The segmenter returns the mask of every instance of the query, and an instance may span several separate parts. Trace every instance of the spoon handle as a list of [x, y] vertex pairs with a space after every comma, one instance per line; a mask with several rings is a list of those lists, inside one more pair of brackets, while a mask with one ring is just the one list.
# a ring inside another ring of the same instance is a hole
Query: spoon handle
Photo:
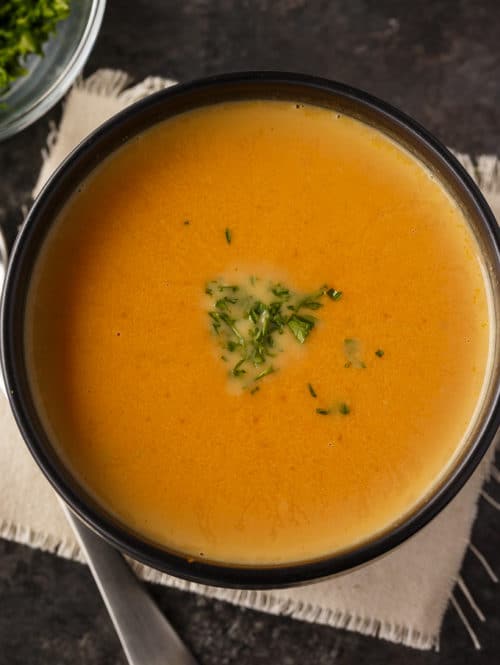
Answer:
[[85, 555], [91, 571], [113, 623], [130, 665], [197, 665], [195, 660], [172, 627], [159, 610], [126, 563], [122, 555], [86, 526], [75, 516], [67, 506], [63, 505], [64, 510]]

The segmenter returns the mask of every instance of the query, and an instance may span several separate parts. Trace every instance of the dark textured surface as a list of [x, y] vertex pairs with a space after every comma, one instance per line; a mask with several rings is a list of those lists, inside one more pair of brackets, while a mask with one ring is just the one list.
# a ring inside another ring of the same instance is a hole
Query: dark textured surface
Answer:
[[[99, 67], [120, 67], [139, 79], [150, 73], [184, 79], [230, 70], [263, 68], [296, 70], [331, 77], [358, 86], [403, 108], [452, 147], [471, 153], [500, 152], [500, 6], [496, 0], [412, 3], [399, 0], [320, 2], [289, 0], [242, 2], [226, 0], [110, 0], [102, 31], [86, 69], [89, 73]], [[447, 610], [440, 654], [419, 652], [342, 631], [238, 609], [230, 605], [163, 588], [150, 587], [153, 595], [203, 664], [346, 665], [353, 663], [427, 665], [489, 665], [500, 662], [500, 587], [491, 584], [475, 558], [468, 553], [463, 574], [488, 619], [483, 625], [468, 611], [484, 649], [476, 653], [453, 609]], [[125, 660], [87, 568], [0, 539], [0, 665], [123, 665]], [[27, 202], [39, 167], [49, 119], [58, 119], [58, 108], [29, 129], [0, 145], [0, 224], [12, 235], [21, 220], [20, 207]], [[499, 513], [483, 501], [472, 539], [500, 573]], [[490, 488], [498, 497], [498, 486]]]

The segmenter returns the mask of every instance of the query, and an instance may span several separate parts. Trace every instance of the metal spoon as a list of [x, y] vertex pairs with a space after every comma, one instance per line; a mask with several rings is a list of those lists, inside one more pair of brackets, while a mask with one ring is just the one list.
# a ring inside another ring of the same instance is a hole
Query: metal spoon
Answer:
[[197, 665], [195, 660], [170, 624], [162, 614], [137, 579], [119, 552], [106, 543], [103, 539], [88, 528], [62, 501], [63, 508], [84, 553], [93, 576], [113, 623], [130, 665]]
[[[61, 501], [61, 505], [83, 551], [92, 574], [106, 606], [130, 665], [197, 665], [196, 661], [181, 640], [171, 625], [159, 610], [126, 563], [122, 555], [91, 530]], [[7, 243], [0, 227], [0, 291], [4, 280], [7, 261]], [[0, 390], [5, 393], [5, 385], [0, 371]]]

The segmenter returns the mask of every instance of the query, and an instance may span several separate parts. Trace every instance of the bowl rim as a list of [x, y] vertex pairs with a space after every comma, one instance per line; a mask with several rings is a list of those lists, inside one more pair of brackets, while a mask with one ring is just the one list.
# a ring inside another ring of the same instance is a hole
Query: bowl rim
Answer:
[[100, 30], [106, 6], [106, 0], [92, 0], [87, 22], [78, 42], [76, 43], [70, 59], [64, 68], [55, 79], [51, 81], [49, 86], [28, 104], [22, 113], [13, 117], [5, 123], [0, 125], [0, 142], [18, 133], [38, 120], [54, 106], [67, 92], [84, 66], [92, 50]]
[[68, 482], [60, 473], [37, 434], [30, 415], [30, 406], [23, 391], [19, 364], [15, 359], [21, 342], [16, 342], [14, 321], [20, 310], [16, 294], [19, 288], [28, 281], [23, 267], [25, 248], [38, 224], [44, 205], [61, 190], [61, 183], [68, 179], [83, 157], [96, 151], [107, 135], [124, 127], [127, 120], [168, 103], [173, 99], [201, 90], [210, 93], [226, 85], [252, 86], [257, 83], [267, 85], [270, 89], [280, 87], [304, 89], [350, 101], [381, 116], [390, 123], [404, 128], [420, 147], [424, 147], [436, 155], [461, 188], [462, 197], [474, 205], [495, 258], [495, 272], [498, 284], [500, 273], [500, 232], [494, 216], [477, 186], [455, 157], [435, 138], [415, 121], [397, 109], [369, 94], [345, 84], [303, 74], [268, 71], [252, 71], [218, 75], [173, 86], [155, 93], [125, 109], [99, 127], [76, 147], [52, 175], [37, 198], [16, 240], [8, 268], [1, 305], [1, 361], [9, 401], [20, 431], [33, 457], [56, 491], [84, 522], [111, 544], [144, 564], [190, 581], [217, 586], [254, 589], [287, 587], [323, 579], [358, 567], [388, 552], [421, 529], [447, 505], [469, 478], [490, 445], [500, 425], [500, 388], [497, 381], [494, 393], [477, 435], [466, 452], [451, 470], [446, 478], [424, 501], [419, 508], [391, 528], [369, 541], [347, 551], [304, 562], [259, 566], [225, 564], [206, 561], [162, 549], [113, 522], [80, 495], [76, 481]]

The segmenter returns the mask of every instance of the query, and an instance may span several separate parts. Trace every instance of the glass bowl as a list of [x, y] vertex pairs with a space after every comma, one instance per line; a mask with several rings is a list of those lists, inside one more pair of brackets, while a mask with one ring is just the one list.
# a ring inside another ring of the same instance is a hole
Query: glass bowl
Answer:
[[0, 94], [0, 141], [18, 132], [34, 122], [56, 104], [67, 91], [83, 67], [95, 42], [103, 17], [105, 6], [105, 0], [73, 0], [70, 5], [70, 13], [67, 19], [58, 24], [55, 32], [44, 46], [44, 57], [33, 55], [28, 57], [25, 64], [28, 70], [28, 74], [16, 80], [4, 95]]

